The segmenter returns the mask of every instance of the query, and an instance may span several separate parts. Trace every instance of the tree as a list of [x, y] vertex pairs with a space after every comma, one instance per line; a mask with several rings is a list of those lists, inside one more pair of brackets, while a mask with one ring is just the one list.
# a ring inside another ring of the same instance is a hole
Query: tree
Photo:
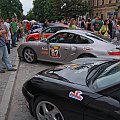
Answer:
[[[33, 13], [35, 16], [36, 20], [46, 20], [44, 19], [54, 20], [59, 19], [63, 17], [68, 17], [79, 16], [77, 15], [81, 16], [85, 15], [87, 11], [88, 13], [89, 9], [89, 0], [35, 0], [33, 3]], [[62, 7], [60, 6], [63, 6], [64, 3], [66, 3], [66, 6]]]
[[28, 20], [35, 20], [35, 17], [32, 9], [29, 9], [31, 10], [27, 13], [26, 18]]
[[1, 0], [0, 3], [0, 14], [4, 19], [14, 17], [12, 16], [18, 15], [16, 16], [20, 19], [23, 14], [23, 11], [21, 2], [18, 0]]

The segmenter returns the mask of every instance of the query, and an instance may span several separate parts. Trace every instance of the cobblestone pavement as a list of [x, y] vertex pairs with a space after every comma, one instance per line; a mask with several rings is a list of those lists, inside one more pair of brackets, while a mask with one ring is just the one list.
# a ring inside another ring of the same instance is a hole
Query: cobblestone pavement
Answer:
[[[11, 72], [10, 71], [6, 71], [6, 73], [2, 73], [4, 74], [0, 73], [0, 102], [1, 104], [2, 97], [4, 93], [4, 91], [8, 82], [9, 77], [11, 74]], [[16, 59], [17, 55], [17, 48], [12, 48], [14, 49], [11, 49], [10, 59], [13, 65], [14, 64], [15, 64]]]
[[36, 64], [30, 64], [23, 62], [21, 62], [20, 65], [18, 73], [16, 82], [13, 96], [12, 103], [10, 108], [10, 112], [8, 118], [8, 120], [35, 120], [30, 114], [26, 106], [24, 97], [23, 97], [22, 93], [21, 89], [22, 91], [22, 87], [25, 81], [29, 79], [35, 74], [42, 70], [43, 70], [52, 66], [54, 66], [57, 64], [53, 64], [44, 62], [40, 62]]

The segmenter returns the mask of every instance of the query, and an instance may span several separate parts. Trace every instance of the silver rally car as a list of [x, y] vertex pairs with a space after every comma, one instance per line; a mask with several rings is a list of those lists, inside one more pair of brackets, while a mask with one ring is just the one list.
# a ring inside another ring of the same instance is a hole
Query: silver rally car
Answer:
[[78, 58], [93, 57], [108, 56], [115, 58], [115, 57], [119, 59], [120, 57], [120, 48], [99, 36], [95, 35], [94, 33], [83, 30], [61, 30], [63, 31], [59, 31], [52, 36], [47, 39], [44, 39], [40, 41], [31, 42], [23, 43], [19, 46], [18, 50], [18, 54], [19, 58], [23, 58], [26, 62], [31, 63], [33, 63], [37, 61], [38, 60], [42, 61], [46, 61], [60, 63], [65, 63]]

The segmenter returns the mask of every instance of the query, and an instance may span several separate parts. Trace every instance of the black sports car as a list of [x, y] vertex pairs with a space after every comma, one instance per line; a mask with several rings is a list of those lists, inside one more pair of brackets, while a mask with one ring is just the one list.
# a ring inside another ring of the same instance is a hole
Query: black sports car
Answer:
[[31, 79], [24, 84], [22, 90], [28, 104], [29, 109], [32, 115], [36, 117], [37, 120], [120, 120], [120, 61], [111, 59], [87, 58], [85, 59], [80, 59], [76, 60], [69, 64], [55, 67], [50, 69], [45, 70], [37, 74]]

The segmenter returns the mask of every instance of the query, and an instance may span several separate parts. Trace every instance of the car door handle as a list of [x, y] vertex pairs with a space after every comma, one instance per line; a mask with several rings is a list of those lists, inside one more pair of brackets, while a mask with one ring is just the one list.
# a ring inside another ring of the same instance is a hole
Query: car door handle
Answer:
[[64, 50], [69, 50], [69, 48], [65, 48]]

